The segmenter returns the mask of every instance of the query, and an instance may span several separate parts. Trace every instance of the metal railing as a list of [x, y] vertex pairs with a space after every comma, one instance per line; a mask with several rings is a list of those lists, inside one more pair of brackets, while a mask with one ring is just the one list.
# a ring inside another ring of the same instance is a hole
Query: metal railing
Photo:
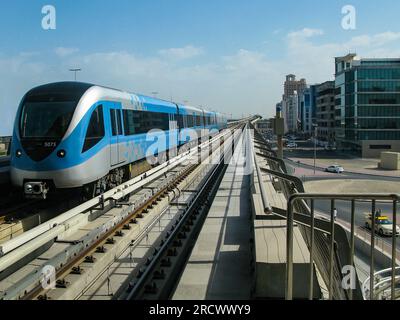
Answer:
[[[395, 236], [397, 205], [400, 195], [370, 194], [345, 195], [323, 194], [306, 194], [302, 182], [299, 178], [289, 175], [284, 161], [277, 158], [276, 152], [272, 150], [271, 146], [254, 127], [254, 142], [260, 145], [254, 147], [261, 151], [257, 155], [267, 159], [270, 169], [261, 168], [261, 170], [279, 179], [282, 186], [282, 190], [288, 202], [288, 212], [277, 208], [273, 208], [273, 213], [288, 220], [287, 225], [287, 264], [286, 299], [293, 299], [293, 234], [294, 220], [298, 223], [299, 229], [310, 250], [309, 285], [309, 299], [313, 298], [314, 263], [328, 289], [329, 299], [363, 299], [357, 272], [355, 274], [356, 285], [352, 290], [344, 289], [342, 285], [343, 277], [342, 271], [344, 266], [354, 266], [355, 238], [355, 213], [357, 200], [371, 200], [371, 213], [375, 214], [377, 200], [390, 200], [393, 204], [393, 231]], [[349, 240], [344, 227], [335, 223], [334, 209], [336, 200], [346, 200], [351, 202], [351, 212], [350, 223], [351, 227]], [[315, 199], [331, 200], [330, 218], [328, 221], [315, 217]], [[374, 256], [376, 252], [375, 243], [375, 233], [371, 231], [371, 246], [369, 251], [371, 258], [371, 264], [369, 282], [369, 288], [370, 298], [374, 296], [375, 262]], [[391, 275], [390, 279], [391, 297], [395, 297], [396, 283], [396, 237], [393, 236], [391, 250]], [[373, 221], [372, 230], [375, 230], [375, 221]]]
[[[329, 299], [334, 299], [334, 274], [335, 256], [337, 249], [337, 245], [335, 248], [335, 222], [336, 218], [334, 214], [335, 201], [340, 200], [344, 200], [351, 201], [351, 221], [350, 240], [349, 265], [354, 267], [355, 237], [355, 207], [356, 201], [363, 201], [367, 200], [371, 201], [371, 216], [375, 217], [377, 201], [388, 200], [393, 203], [393, 227], [391, 261], [391, 297], [395, 299], [396, 281], [396, 253], [397, 255], [396, 241], [397, 223], [396, 225], [397, 205], [400, 199], [400, 195], [370, 194], [292, 194], [288, 200], [287, 211], [287, 248], [286, 293], [286, 299], [293, 299], [293, 249], [294, 215], [294, 202], [302, 200], [309, 200], [311, 203], [311, 223], [310, 227], [311, 233], [310, 258], [310, 272], [312, 272], [314, 265], [314, 261], [315, 227], [314, 223], [315, 219], [315, 213], [314, 206], [315, 200], [330, 200], [330, 232], [326, 234], [329, 236], [330, 243], [329, 250], [329, 279], [328, 284]], [[372, 301], [375, 296], [374, 292], [375, 290], [375, 229], [376, 219], [372, 217], [371, 222], [370, 270], [369, 285], [369, 296]], [[348, 290], [348, 298], [352, 300], [352, 289]], [[310, 284], [310, 297], [312, 297], [312, 287]], [[309, 282], [312, 284], [312, 277]]]
[[[378, 272], [374, 274], [375, 279], [377, 280], [374, 285], [374, 299], [379, 300], [387, 300], [388, 298], [392, 300], [396, 300], [400, 298], [400, 287], [398, 287], [400, 283], [400, 267], [395, 268], [396, 277], [394, 282], [393, 280], [393, 269], [391, 268], [385, 269]], [[370, 300], [371, 296], [370, 295], [370, 276], [363, 283], [362, 288], [364, 300]], [[395, 286], [395, 292], [393, 292], [393, 283]]]

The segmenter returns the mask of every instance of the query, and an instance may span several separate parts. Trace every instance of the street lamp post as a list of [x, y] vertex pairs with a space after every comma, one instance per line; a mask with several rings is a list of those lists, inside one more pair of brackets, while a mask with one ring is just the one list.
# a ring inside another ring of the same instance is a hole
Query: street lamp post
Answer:
[[69, 71], [74, 72], [74, 81], [78, 80], [77, 79], [77, 72], [79, 72], [83, 70], [79, 68], [71, 68], [73, 69], [69, 69]]

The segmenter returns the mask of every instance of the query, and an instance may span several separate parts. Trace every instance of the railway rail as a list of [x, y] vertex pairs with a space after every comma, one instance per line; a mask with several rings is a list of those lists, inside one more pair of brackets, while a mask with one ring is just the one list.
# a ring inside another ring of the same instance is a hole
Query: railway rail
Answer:
[[[50, 247], [45, 251], [47, 261], [39, 268], [16, 269], [8, 272], [0, 283], [0, 299], [46, 299], [51, 291], [43, 284], [44, 276], [43, 271], [45, 267], [51, 266], [54, 270], [53, 274], [57, 288], [65, 289], [67, 285], [65, 279], [69, 274], [78, 275], [83, 271], [82, 265], [94, 263], [96, 254], [103, 254], [114, 245], [124, 248], [134, 245], [124, 238], [124, 233], [131, 233], [135, 226], [146, 219], [146, 215], [161, 203], [168, 204], [179, 198], [181, 192], [179, 187], [183, 184], [187, 185], [189, 177], [199, 171], [199, 163], [194, 164], [189, 160], [200, 157], [204, 158], [205, 153], [212, 157], [212, 151], [225, 145], [232, 130], [243, 126], [243, 124], [238, 124], [199, 146], [138, 177], [83, 204], [47, 222], [0, 246], [0, 275], [25, 259], [26, 252], [33, 252], [46, 245]], [[189, 219], [189, 213], [194, 205], [203, 202], [206, 194], [210, 193], [211, 181], [215, 182], [215, 178], [224, 166], [220, 158], [219, 164], [214, 166], [200, 191], [190, 204], [189, 209], [180, 214], [175, 230]], [[89, 225], [94, 228], [83, 234], [78, 230]], [[92, 283], [102, 272], [95, 274], [90, 270]], [[108, 221], [99, 224], [98, 222], [107, 216]], [[171, 231], [168, 238], [173, 239], [175, 233]], [[147, 221], [147, 228], [153, 222]], [[109, 215], [110, 211], [117, 212]], [[129, 283], [128, 288], [133, 287]]]

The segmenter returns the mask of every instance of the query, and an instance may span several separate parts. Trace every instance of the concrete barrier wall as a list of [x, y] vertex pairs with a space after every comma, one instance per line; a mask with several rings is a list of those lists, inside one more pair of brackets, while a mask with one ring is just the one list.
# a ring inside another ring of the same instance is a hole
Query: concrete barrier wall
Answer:
[[380, 168], [388, 170], [400, 170], [400, 153], [390, 152], [383, 152], [381, 155], [381, 157]]

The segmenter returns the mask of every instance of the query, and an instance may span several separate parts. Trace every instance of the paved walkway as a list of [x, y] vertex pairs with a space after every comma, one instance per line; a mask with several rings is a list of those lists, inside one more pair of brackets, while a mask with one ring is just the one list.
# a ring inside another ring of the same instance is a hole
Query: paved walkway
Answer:
[[[285, 295], [286, 246], [286, 221], [281, 219], [273, 215], [266, 215], [263, 211], [260, 188], [257, 176], [255, 178], [253, 196], [253, 209], [255, 213], [254, 223], [256, 274], [254, 295], [253, 297], [257, 299], [284, 299]], [[308, 296], [308, 279], [309, 251], [298, 227], [294, 226], [294, 297], [300, 299], [306, 299]], [[262, 180], [270, 206], [281, 209], [286, 210], [287, 204], [287, 200], [283, 194], [273, 186], [270, 174], [262, 172]], [[259, 156], [257, 156], [257, 161], [260, 167], [269, 168], [267, 161]], [[315, 274], [314, 279], [314, 292], [316, 299], [320, 294], [318, 284]]]
[[[179, 300], [193, 299], [198, 300], [248, 300], [251, 296], [252, 281], [253, 277], [250, 264], [251, 258], [250, 240], [251, 234], [250, 178], [241, 174], [242, 165], [230, 164], [227, 170], [194, 248], [172, 299]], [[238, 147], [235, 152], [235, 156], [241, 151]]]

